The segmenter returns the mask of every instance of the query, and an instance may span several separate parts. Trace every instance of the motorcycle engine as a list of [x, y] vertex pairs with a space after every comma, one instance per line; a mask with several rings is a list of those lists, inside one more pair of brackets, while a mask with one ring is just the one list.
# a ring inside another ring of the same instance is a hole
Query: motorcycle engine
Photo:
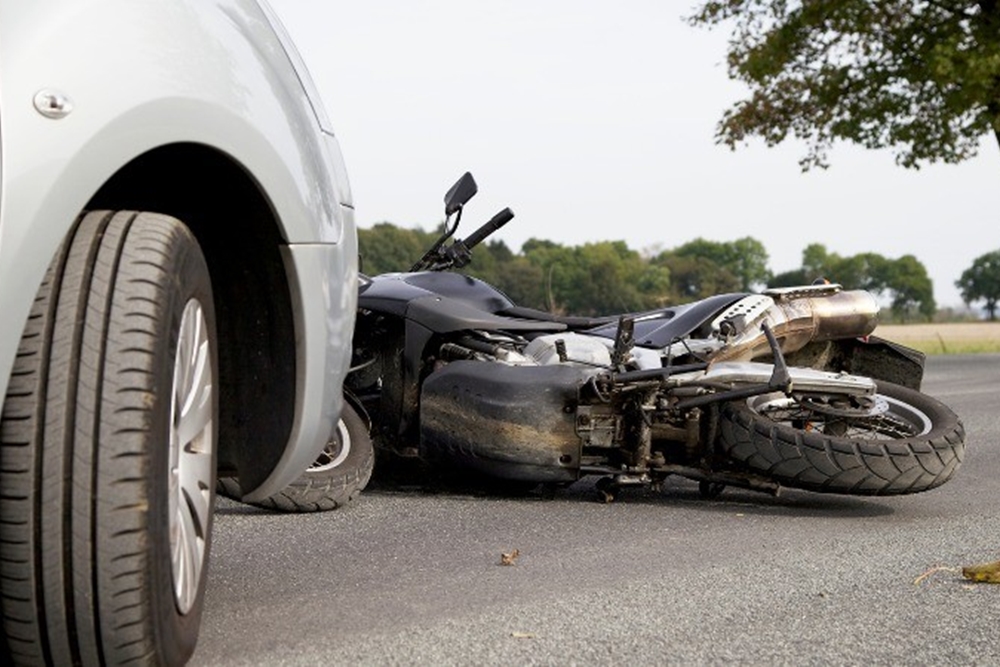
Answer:
[[539, 365], [572, 364], [591, 366], [609, 366], [611, 362], [611, 354], [607, 343], [604, 339], [592, 336], [587, 336], [566, 332], [567, 333], [551, 334], [540, 336], [531, 341], [523, 351], [524, 355], [530, 358]]

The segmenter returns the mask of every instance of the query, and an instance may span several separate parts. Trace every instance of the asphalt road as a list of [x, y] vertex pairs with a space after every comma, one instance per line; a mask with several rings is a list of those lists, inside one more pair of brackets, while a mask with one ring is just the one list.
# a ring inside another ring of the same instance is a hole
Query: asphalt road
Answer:
[[[778, 498], [730, 489], [715, 501], [700, 501], [694, 484], [678, 479], [659, 493], [631, 491], [609, 506], [595, 502], [591, 485], [582, 482], [551, 499], [487, 497], [470, 493], [386, 490], [367, 493], [348, 510], [316, 515], [274, 515], [222, 500], [217, 510], [207, 604], [194, 665], [608, 665], [612, 664], [907, 665], [1000, 665], [1000, 586], [968, 583], [955, 571], [939, 570], [914, 583], [919, 576], [938, 566], [956, 567], [1000, 559], [1000, 355], [930, 358], [923, 389], [953, 407], [966, 424], [968, 446], [963, 467], [951, 482], [926, 494], [888, 499], [859, 499], [786, 491]], [[520, 552], [514, 567], [499, 566], [501, 552]]]

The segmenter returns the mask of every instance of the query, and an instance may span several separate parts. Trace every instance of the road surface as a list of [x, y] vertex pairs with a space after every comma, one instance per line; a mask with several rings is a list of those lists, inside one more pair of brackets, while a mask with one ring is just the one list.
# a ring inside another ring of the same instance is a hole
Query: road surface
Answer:
[[[1000, 586], [967, 583], [956, 571], [936, 570], [915, 584], [919, 576], [939, 566], [954, 568], [1000, 558], [1000, 355], [931, 357], [923, 389], [954, 408], [966, 424], [968, 449], [963, 467], [949, 484], [921, 495], [883, 499], [843, 498], [785, 490], [779, 498], [731, 489], [712, 502], [699, 499], [695, 484], [682, 480], [667, 483], [662, 493], [631, 491], [609, 506], [595, 502], [591, 484], [580, 483], [552, 499], [488, 497], [469, 493], [391, 489], [367, 493], [348, 510], [312, 515], [276, 515], [221, 500], [217, 511], [206, 608], [194, 665], [460, 665], [761, 664], [971, 665], [1000, 664]], [[501, 553], [520, 552], [513, 567], [499, 566]]]

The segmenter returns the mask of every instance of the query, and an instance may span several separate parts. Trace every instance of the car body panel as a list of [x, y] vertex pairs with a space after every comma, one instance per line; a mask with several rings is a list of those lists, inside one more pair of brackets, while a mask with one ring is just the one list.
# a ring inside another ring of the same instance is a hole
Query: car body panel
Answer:
[[[34, 296], [50, 261], [88, 200], [125, 164], [151, 150], [178, 143], [204, 144], [226, 154], [252, 177], [274, 212], [285, 246], [284, 255], [296, 314], [297, 393], [294, 432], [278, 467], [252, 495], [274, 493], [293, 480], [321, 450], [336, 423], [342, 381], [349, 358], [356, 292], [356, 242], [349, 184], [335, 136], [320, 127], [321, 103], [309, 97], [298, 73], [262, 7], [252, 0], [104, 0], [94, 1], [0, 2], [0, 121], [4, 140], [0, 147], [0, 369], [0, 396], [4, 395], [14, 356]], [[72, 111], [58, 120], [39, 114], [32, 101], [40, 90], [54, 91], [72, 101]]]

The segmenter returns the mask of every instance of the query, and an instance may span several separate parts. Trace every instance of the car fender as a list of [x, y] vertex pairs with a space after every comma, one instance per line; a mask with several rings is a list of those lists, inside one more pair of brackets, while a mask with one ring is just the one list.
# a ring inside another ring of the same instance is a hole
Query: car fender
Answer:
[[[83, 3], [68, 0], [26, 3], [7, 2], [0, 11], [0, 283], [6, 287], [0, 295], [0, 397], [4, 394], [18, 339], [46, 266], [86, 203], [122, 166], [152, 149], [180, 142], [200, 143], [226, 153], [252, 176], [276, 214], [286, 246], [283, 252], [295, 305], [298, 376], [293, 438], [278, 468], [258, 491], [267, 494], [290, 482], [325, 445], [340, 406], [340, 385], [349, 357], [355, 293], [356, 247], [351, 197], [337, 140], [321, 127], [319, 101], [310, 98], [286, 48], [275, 33], [268, 13], [252, 0], [105, 0]], [[46, 100], [62, 100], [63, 112], [44, 114]]]

